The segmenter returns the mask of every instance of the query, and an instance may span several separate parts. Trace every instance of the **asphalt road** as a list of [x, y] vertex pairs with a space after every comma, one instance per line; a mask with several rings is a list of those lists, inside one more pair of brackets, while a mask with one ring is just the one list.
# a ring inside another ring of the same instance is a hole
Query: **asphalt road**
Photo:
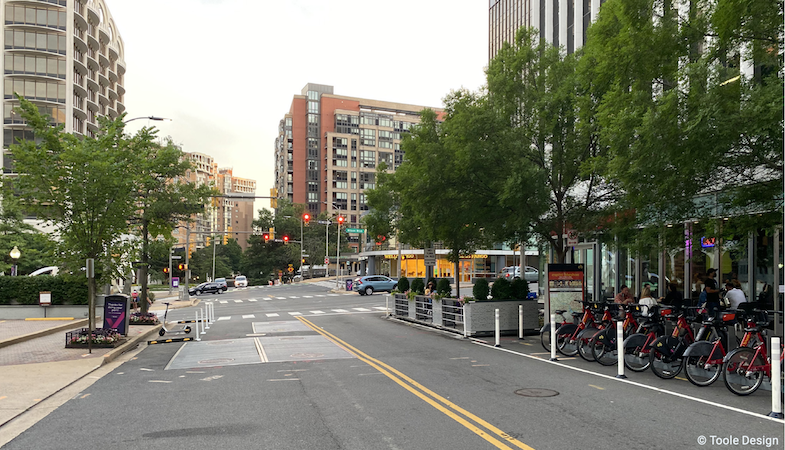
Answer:
[[[783, 423], [764, 418], [770, 402], [764, 393], [745, 398], [733, 397], [722, 384], [699, 390], [683, 380], [660, 380], [650, 374], [631, 374], [628, 383], [614, 378], [615, 370], [574, 358], [550, 363], [533, 337], [502, 349], [384, 318], [384, 294], [368, 296], [332, 294], [322, 286], [301, 285], [231, 291], [202, 298], [216, 301], [216, 321], [198, 342], [150, 345], [112, 369], [3, 448], [81, 449], [130, 448], [161, 449], [223, 448], [228, 449], [433, 449], [526, 448], [543, 449], [586, 448], [666, 449], [711, 448], [783, 448]], [[171, 312], [170, 319], [192, 319], [194, 308]]]

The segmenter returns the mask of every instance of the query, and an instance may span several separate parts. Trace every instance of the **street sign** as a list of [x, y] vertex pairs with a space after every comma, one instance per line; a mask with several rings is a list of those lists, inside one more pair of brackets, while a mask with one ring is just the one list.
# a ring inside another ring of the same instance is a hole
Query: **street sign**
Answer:
[[435, 266], [436, 264], [436, 258], [435, 249], [433, 248], [425, 248], [424, 251], [424, 265], [427, 266]]
[[317, 221], [318, 224], [329, 225], [333, 224], [331, 223], [333, 222], [329, 221], [328, 221], [321, 220]]
[[172, 287], [175, 288], [179, 287], [179, 277], [172, 277], [171, 280]]
[[171, 259], [176, 260], [182, 259], [182, 256], [171, 256]]
[[346, 228], [346, 232], [349, 233], [365, 233], [365, 229], [355, 228]]
[[295, 270], [291, 267], [287, 267], [289, 268], [287, 269], [289, 273], [291, 273]]

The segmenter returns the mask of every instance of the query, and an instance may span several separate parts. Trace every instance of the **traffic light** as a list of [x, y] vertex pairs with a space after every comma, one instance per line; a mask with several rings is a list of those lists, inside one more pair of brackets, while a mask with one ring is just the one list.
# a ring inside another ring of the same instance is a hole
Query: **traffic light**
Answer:
[[167, 274], [169, 273], [169, 269], [168, 267], [164, 267], [163, 269], [163, 273]]
[[342, 225], [344, 223], [345, 219], [344, 217], [339, 215], [337, 218], [339, 225]]
[[311, 214], [305, 213], [303, 215], [303, 220], [305, 224], [308, 224], [310, 220], [311, 216], [309, 215]]
[[227, 245], [228, 241], [228, 234], [224, 234], [223, 239], [223, 244], [226, 245]]
[[210, 245], [211, 238], [208, 235], [205, 239], [206, 239], [206, 245], [204, 246], [209, 247]]
[[266, 232], [263, 236], [265, 243], [268, 243], [270, 238], [270, 235], [267, 233]]
[[185, 264], [181, 263], [178, 264], [178, 269], [181, 271], [185, 270]]
[[284, 244], [288, 244], [289, 240], [289, 237], [285, 235], [284, 237], [283, 235], [283, 238]]

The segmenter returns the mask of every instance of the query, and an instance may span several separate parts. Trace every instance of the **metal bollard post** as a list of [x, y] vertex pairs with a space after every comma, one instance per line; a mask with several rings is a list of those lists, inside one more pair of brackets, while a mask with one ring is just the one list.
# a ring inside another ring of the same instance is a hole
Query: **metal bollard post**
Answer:
[[199, 314], [197, 310], [195, 313], [195, 339], [196, 341], [200, 341], [199, 324]]
[[500, 347], [500, 328], [499, 313], [499, 309], [495, 309], [495, 347]]
[[768, 415], [772, 417], [781, 419], [785, 416], [783, 416], [781, 400], [781, 389], [782, 389], [780, 377], [781, 365], [780, 356], [781, 358], [780, 337], [771, 337], [771, 372], [772, 410]]
[[623, 338], [623, 321], [617, 321], [616, 324], [617, 353], [617, 378], [627, 378], [624, 373], [624, 361]]
[[523, 305], [519, 305], [519, 312], [518, 310], [519, 316], [519, 339], [523, 339], [524, 338], [523, 325]]
[[551, 354], [550, 361], [557, 361], [556, 352], [556, 333], [555, 314], [550, 314], [550, 329], [551, 341], [550, 339], [551, 345]]

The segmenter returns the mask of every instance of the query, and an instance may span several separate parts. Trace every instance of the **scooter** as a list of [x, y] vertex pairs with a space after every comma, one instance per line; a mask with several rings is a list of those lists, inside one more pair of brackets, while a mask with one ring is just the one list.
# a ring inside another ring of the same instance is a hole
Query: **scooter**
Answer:
[[164, 302], [166, 309], [163, 321], [162, 322], [162, 327], [159, 331], [159, 336], [163, 336], [168, 333], [173, 334], [189, 334], [191, 331], [191, 327], [186, 325], [182, 328], [178, 329], [170, 329], [172, 330], [166, 328], [166, 320], [170, 303]]

